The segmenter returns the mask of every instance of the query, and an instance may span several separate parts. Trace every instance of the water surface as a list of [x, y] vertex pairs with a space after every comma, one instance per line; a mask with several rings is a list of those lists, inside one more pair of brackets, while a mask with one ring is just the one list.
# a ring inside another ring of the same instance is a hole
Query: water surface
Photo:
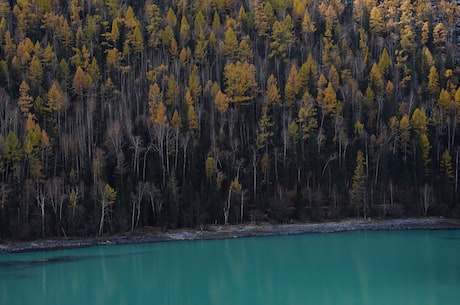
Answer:
[[184, 241], [135, 245], [101, 246], [80, 249], [0, 255], [0, 305], [29, 304], [99, 304], [104, 305], [127, 304], [175, 304], [180, 305], [233, 304], [257, 304], [368, 305], [426, 305], [430, 304], [449, 305], [460, 305], [460, 231], [381, 231], [316, 234], [207, 241]]

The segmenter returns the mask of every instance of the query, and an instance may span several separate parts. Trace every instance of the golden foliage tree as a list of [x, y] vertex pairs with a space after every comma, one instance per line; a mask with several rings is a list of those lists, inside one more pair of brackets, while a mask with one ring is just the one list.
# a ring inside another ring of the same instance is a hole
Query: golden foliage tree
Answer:
[[406, 113], [401, 119], [399, 123], [399, 132], [400, 146], [404, 153], [404, 160], [405, 162], [407, 158], [407, 154], [409, 147], [410, 143], [411, 127], [409, 119], [409, 117]]
[[274, 125], [273, 124], [271, 117], [268, 112], [268, 106], [264, 106], [262, 109], [262, 114], [260, 119], [259, 120], [259, 127], [257, 137], [257, 143], [256, 143], [258, 148], [265, 148], [266, 151], [268, 151], [268, 146], [270, 138], [273, 136], [273, 132], [270, 128]]
[[101, 215], [99, 229], [99, 235], [102, 235], [105, 218], [107, 215], [109, 207], [114, 203], [118, 192], [107, 183], [102, 188], [100, 197], [101, 209]]
[[48, 92], [48, 106], [49, 110], [54, 111], [61, 111], [63, 108], [65, 104], [64, 94], [58, 82], [55, 81], [51, 86]]
[[226, 86], [225, 91], [231, 102], [237, 103], [252, 100], [255, 96], [256, 91], [257, 87], [257, 83], [255, 78], [256, 72], [255, 66], [247, 62], [242, 62], [238, 61], [235, 63], [227, 64], [224, 69], [224, 77]]
[[28, 115], [33, 105], [33, 97], [29, 95], [30, 86], [24, 81], [22, 81], [19, 88], [19, 92], [18, 105], [21, 112], [26, 116]]
[[428, 82], [427, 87], [428, 91], [432, 97], [437, 97], [439, 94], [440, 90], [439, 79], [439, 75], [435, 66], [433, 65], [430, 69], [430, 71], [428, 77]]
[[288, 107], [292, 107], [296, 102], [296, 98], [299, 93], [300, 89], [300, 82], [299, 78], [298, 71], [295, 65], [292, 65], [289, 74], [285, 87], [284, 91], [285, 95], [285, 100]]
[[443, 153], [441, 157], [440, 164], [440, 168], [441, 172], [450, 183], [454, 180], [454, 173], [452, 163], [452, 158], [448, 150], [446, 149]]
[[278, 84], [277, 86], [277, 81], [273, 74], [271, 74], [268, 79], [267, 82], [267, 90], [265, 98], [265, 105], [274, 106], [279, 105], [280, 103], [281, 97], [279, 91]]
[[208, 156], [205, 163], [205, 170], [207, 178], [209, 178], [209, 179], [215, 176], [216, 172], [216, 164], [214, 158], [210, 156]]
[[191, 105], [188, 105], [187, 116], [187, 125], [190, 131], [195, 132], [199, 130], [200, 125], [197, 113], [193, 104], [189, 104]]
[[360, 149], [357, 154], [355, 168], [354, 173], [352, 179], [352, 183], [350, 191], [350, 202], [357, 207], [358, 213], [360, 208], [364, 209], [363, 210], [363, 215], [365, 219], [367, 217], [366, 204], [366, 186], [367, 176], [365, 168], [366, 163], [363, 152]]
[[224, 113], [227, 111], [229, 104], [229, 100], [227, 96], [220, 90], [219, 90], [216, 95], [214, 99], [214, 104], [220, 113]]

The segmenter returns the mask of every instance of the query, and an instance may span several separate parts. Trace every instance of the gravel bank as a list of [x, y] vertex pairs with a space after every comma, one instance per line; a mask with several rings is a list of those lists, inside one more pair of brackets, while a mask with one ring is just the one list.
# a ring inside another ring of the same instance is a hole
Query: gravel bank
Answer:
[[199, 230], [185, 230], [154, 233], [145, 232], [126, 235], [122, 235], [103, 237], [57, 240], [38, 241], [14, 243], [4, 243], [0, 242], [0, 253], [22, 252], [29, 251], [73, 248], [86, 247], [96, 245], [106, 245], [140, 243], [186, 240], [197, 240], [220, 239], [257, 236], [287, 235], [309, 233], [325, 233], [349, 231], [364, 230], [406, 230], [427, 229], [431, 230], [440, 229], [460, 229], [460, 220], [455, 220], [443, 218], [413, 218], [409, 219], [375, 220], [348, 220], [335, 222], [297, 224], [274, 225], [270, 224], [252, 224], [221, 226], [216, 225], [208, 226]]

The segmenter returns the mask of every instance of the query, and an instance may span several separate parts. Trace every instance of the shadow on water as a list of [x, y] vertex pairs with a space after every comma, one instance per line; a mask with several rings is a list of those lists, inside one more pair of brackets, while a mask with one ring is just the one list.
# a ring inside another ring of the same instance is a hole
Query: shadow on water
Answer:
[[0, 268], [4, 268], [25, 267], [33, 267], [33, 266], [46, 264], [53, 263], [64, 263], [77, 261], [86, 259], [84, 258], [86, 257], [68, 256], [57, 256], [59, 257], [44, 258], [29, 260], [24, 261], [24, 260], [5, 261], [1, 262], [0, 260]]
[[0, 261], [0, 270], [4, 271], [8, 273], [16, 278], [27, 278], [30, 277], [22, 273], [27, 270], [33, 268], [39, 268], [45, 266], [43, 265], [52, 264], [67, 263], [79, 261], [85, 259], [85, 257], [71, 256], [56, 256], [58, 257], [44, 258], [29, 260]]
[[459, 241], [460, 241], [460, 236], [447, 236], [442, 239], [448, 240]]
[[58, 264], [64, 264], [87, 261], [90, 260], [99, 260], [114, 259], [128, 256], [139, 255], [143, 255], [148, 253], [152, 251], [137, 251], [139, 252], [121, 253], [115, 254], [93, 255], [77, 255], [79, 256], [64, 255], [52, 257], [47, 257], [28, 260], [20, 260], [0, 261], [0, 271], [8, 273], [15, 278], [27, 278], [30, 277], [22, 273], [27, 270], [33, 268], [42, 268], [49, 265]]

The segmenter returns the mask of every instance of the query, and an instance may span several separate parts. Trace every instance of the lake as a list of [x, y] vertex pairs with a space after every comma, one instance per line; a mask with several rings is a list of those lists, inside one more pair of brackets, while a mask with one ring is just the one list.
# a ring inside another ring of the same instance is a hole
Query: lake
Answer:
[[451, 230], [421, 231], [364, 231], [337, 233], [308, 234], [291, 236], [261, 237], [206, 241], [182, 241], [132, 245], [100, 246], [68, 250], [6, 254], [0, 255], [0, 305], [77, 304], [87, 305], [146, 304], [158, 305], [169, 304], [185, 305], [228, 304], [270, 304], [285, 305], [289, 304], [374, 305], [426, 305], [430, 304], [449, 305], [460, 305], [460, 231]]

